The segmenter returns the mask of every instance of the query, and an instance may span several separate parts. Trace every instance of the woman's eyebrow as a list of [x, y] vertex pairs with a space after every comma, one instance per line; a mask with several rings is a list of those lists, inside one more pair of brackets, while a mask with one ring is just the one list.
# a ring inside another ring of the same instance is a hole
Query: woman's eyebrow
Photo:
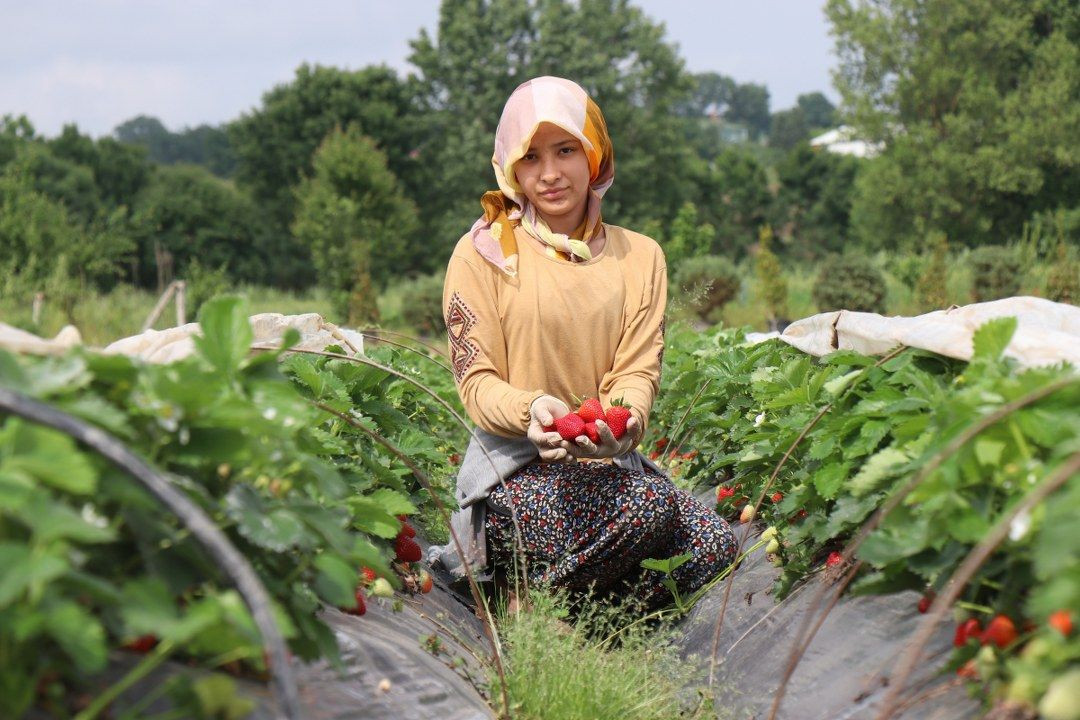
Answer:
[[[573, 138], [568, 138], [563, 140], [553, 142], [547, 146], [551, 149], [558, 149], [567, 145], [576, 145], [580, 142]], [[526, 152], [533, 153], [537, 152], [537, 149], [535, 145], [531, 145]]]

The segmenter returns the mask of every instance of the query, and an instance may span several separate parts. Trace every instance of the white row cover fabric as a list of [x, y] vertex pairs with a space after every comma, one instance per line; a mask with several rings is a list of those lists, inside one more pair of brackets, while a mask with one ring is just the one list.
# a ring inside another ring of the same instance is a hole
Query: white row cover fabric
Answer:
[[1017, 317], [1017, 329], [1004, 354], [1023, 367], [1035, 367], [1067, 362], [1080, 368], [1080, 307], [1039, 298], [1023, 296], [967, 305], [911, 317], [885, 317], [879, 314], [841, 310], [819, 314], [791, 323], [780, 336], [781, 340], [809, 354], [821, 356], [839, 349], [849, 349], [870, 355], [881, 355], [900, 345], [919, 348], [957, 359], [970, 360], [973, 350], [972, 338], [975, 331], [988, 320], [1008, 316]]
[[82, 344], [82, 339], [78, 329], [70, 325], [63, 327], [57, 335], [51, 339], [42, 338], [27, 331], [0, 322], [0, 348], [17, 353], [23, 353], [41, 355], [49, 355], [60, 354], [77, 345]]
[[[301, 341], [293, 347], [304, 350], [321, 350], [332, 344], [342, 345], [347, 351], [363, 352], [363, 335], [350, 330], [342, 329], [324, 320], [321, 315], [314, 313], [287, 316], [279, 313], [262, 313], [251, 316], [249, 320], [254, 334], [253, 347], [268, 348], [278, 347], [287, 329], [294, 328], [301, 334]], [[200, 331], [199, 323], [189, 323], [184, 325], [159, 331], [148, 330], [138, 335], [118, 340], [104, 348], [105, 353], [131, 356], [155, 363], [167, 363], [189, 356], [195, 352], [194, 338]]]
[[[262, 313], [250, 316], [249, 321], [254, 334], [253, 348], [275, 348], [280, 346], [282, 338], [288, 328], [294, 328], [301, 334], [301, 341], [293, 347], [304, 350], [322, 350], [329, 345], [336, 344], [342, 346], [347, 352], [364, 353], [364, 336], [354, 331], [340, 328], [324, 320], [321, 315], [314, 313], [287, 316], [279, 313]], [[189, 356], [195, 352], [194, 337], [200, 333], [199, 323], [189, 323], [184, 325], [159, 331], [151, 329], [137, 335], [115, 341], [102, 350], [107, 354], [122, 354], [155, 363], [167, 363]], [[67, 326], [53, 339], [41, 338], [29, 332], [0, 323], [0, 348], [17, 353], [39, 354], [60, 354], [75, 346], [83, 344], [81, 336], [75, 327]]]

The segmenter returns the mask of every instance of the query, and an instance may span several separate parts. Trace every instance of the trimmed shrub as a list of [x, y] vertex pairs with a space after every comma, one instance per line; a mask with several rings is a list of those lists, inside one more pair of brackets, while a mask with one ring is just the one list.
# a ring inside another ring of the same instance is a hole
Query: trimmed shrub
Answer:
[[1074, 304], [1080, 304], [1080, 263], [1070, 256], [1064, 241], [1060, 241], [1057, 248], [1057, 259], [1051, 269], [1047, 278], [1046, 294], [1049, 299], [1059, 302]]
[[402, 319], [410, 326], [418, 332], [425, 335], [436, 335], [445, 332], [445, 322], [443, 314], [442, 301], [445, 273], [441, 272], [430, 275], [423, 275], [402, 282], [402, 297], [406, 299], [401, 308]]
[[881, 312], [884, 308], [886, 288], [885, 279], [868, 258], [859, 254], [829, 255], [820, 264], [812, 293], [812, 297], [821, 312], [840, 310], [847, 310], [869, 312]]
[[968, 258], [972, 273], [972, 296], [975, 302], [982, 302], [1014, 296], [1019, 292], [1022, 272], [1021, 264], [1014, 250], [1005, 246], [986, 245], [973, 250]]
[[681, 293], [686, 295], [688, 304], [700, 318], [708, 322], [718, 322], [723, 307], [737, 295], [741, 287], [741, 281], [733, 263], [723, 256], [706, 255], [689, 258], [680, 263], [675, 273], [674, 283]]

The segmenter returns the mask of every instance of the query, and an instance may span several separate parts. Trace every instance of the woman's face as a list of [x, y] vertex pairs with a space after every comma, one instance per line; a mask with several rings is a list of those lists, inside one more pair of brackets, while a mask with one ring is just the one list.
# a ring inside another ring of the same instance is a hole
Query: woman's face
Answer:
[[533, 136], [528, 151], [514, 166], [515, 176], [525, 195], [554, 232], [570, 233], [582, 222], [587, 205], [590, 174], [588, 161], [581, 143], [573, 135], [550, 123], [541, 123]]

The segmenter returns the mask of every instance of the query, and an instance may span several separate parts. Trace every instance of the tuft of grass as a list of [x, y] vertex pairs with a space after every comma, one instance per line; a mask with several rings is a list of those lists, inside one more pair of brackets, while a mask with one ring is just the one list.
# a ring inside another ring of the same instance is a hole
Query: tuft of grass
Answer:
[[[640, 624], [627, 628], [628, 614], [618, 608], [589, 601], [575, 607], [573, 625], [567, 623], [570, 613], [566, 596], [533, 591], [528, 611], [500, 614], [500, 635], [504, 643], [508, 691], [514, 717], [526, 720], [659, 720], [708, 717], [706, 703], [699, 702], [690, 687], [695, 678], [695, 668], [682, 662], [663, 631]], [[498, 677], [492, 674], [493, 698], [500, 697]], [[609, 641], [621, 625], [617, 644]]]

